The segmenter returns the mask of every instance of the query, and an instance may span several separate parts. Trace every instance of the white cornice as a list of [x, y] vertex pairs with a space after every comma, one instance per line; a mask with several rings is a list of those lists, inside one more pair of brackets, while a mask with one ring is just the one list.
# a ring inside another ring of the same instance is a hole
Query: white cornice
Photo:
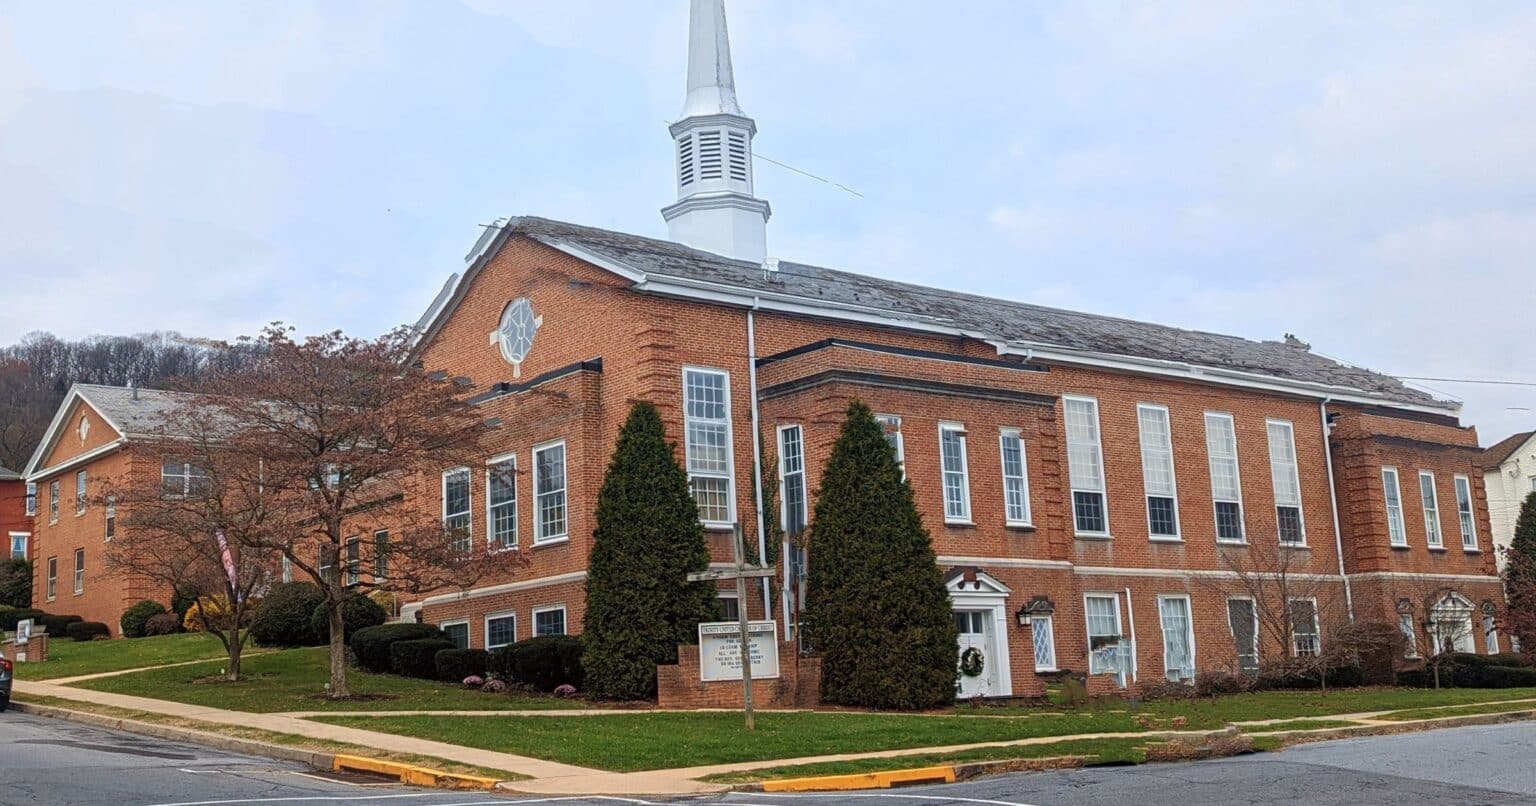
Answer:
[[429, 596], [402, 606], [402, 610], [413, 606], [418, 609], [423, 606], [456, 602], [507, 593], [580, 581], [586, 578], [587, 571], [578, 571], [569, 573], [465, 590], [459, 592]]
[[[22, 474], [30, 481], [40, 473], [39, 466], [56, 444], [64, 429], [66, 416], [76, 402], [84, 402], [108, 426], [120, 436], [117, 442], [121, 442], [128, 436], [122, 427], [87, 398], [82, 391], [82, 385], [77, 383], [71, 386], [66, 396], [57, 409], [49, 425]], [[47, 473], [57, 472], [58, 466], [46, 470]]]
[[119, 437], [113, 441], [54, 465], [28, 474], [26, 480], [33, 483], [57, 474], [88, 463], [100, 457], [115, 451], [127, 443], [127, 438]]

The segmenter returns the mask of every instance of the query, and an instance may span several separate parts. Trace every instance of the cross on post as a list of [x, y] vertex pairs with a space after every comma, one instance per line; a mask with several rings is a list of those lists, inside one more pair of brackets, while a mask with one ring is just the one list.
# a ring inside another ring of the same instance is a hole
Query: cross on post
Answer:
[[777, 571], [772, 567], [748, 567], [744, 561], [743, 532], [741, 524], [733, 524], [733, 550], [734, 568], [689, 573], [687, 579], [691, 582], [735, 579], [738, 608], [739, 642], [743, 684], [745, 728], [750, 731], [755, 729], [748, 613], [746, 594], [746, 579], [775, 577]]

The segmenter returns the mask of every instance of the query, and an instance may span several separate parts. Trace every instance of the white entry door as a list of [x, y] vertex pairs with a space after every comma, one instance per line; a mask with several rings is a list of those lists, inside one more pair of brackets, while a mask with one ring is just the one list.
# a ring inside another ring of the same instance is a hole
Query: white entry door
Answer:
[[998, 658], [996, 654], [991, 610], [955, 610], [953, 614], [958, 632], [958, 645], [957, 664], [962, 664], [970, 648], [979, 651], [982, 668], [978, 675], [969, 675], [961, 671], [958, 677], [958, 698], [968, 698], [986, 696], [996, 696], [1001, 693], [997, 684]]

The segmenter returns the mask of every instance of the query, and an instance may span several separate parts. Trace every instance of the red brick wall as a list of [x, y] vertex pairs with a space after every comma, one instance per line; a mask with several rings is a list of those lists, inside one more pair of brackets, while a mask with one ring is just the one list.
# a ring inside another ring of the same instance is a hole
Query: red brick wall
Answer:
[[[744, 686], [740, 680], [704, 682], [700, 680], [699, 646], [679, 646], [679, 660], [677, 664], [657, 666], [658, 706], [665, 708], [742, 708], [744, 703]], [[778, 678], [754, 679], [752, 685], [754, 708], [808, 708], [819, 704], [820, 662], [815, 658], [801, 657], [794, 642], [782, 642], [779, 648], [780, 672]]]
[[[26, 515], [25, 498], [26, 485], [24, 481], [18, 480], [10, 481], [0, 480], [0, 542], [0, 557], [10, 558], [10, 545], [8, 535], [12, 533], [31, 533], [33, 529], [32, 518]], [[32, 547], [29, 540], [29, 560]]]

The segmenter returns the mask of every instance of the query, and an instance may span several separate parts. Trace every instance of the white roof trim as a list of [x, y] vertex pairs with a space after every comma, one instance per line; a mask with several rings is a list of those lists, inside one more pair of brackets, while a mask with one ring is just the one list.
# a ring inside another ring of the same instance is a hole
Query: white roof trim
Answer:
[[[946, 588], [952, 594], [1008, 595], [1012, 593], [1009, 587], [991, 575], [977, 568], [975, 572], [976, 581], [972, 584], [966, 580], [964, 573], [955, 574], [951, 579], [946, 582]], [[951, 569], [952, 574], [956, 569]]]
[[[120, 436], [116, 443], [120, 443], [130, 435], [120, 425], [107, 415], [81, 391], [84, 385], [77, 383], [72, 385], [64, 400], [57, 409], [43, 437], [22, 474], [29, 482], [42, 473], [38, 466], [52, 450], [63, 432], [66, 415], [76, 402], [83, 401], [109, 426]], [[51, 472], [57, 470], [61, 466], [46, 469]]]
[[122, 436], [117, 439], [52, 466], [39, 470], [35, 473], [27, 476], [27, 481], [36, 482], [42, 479], [90, 462], [99, 457], [115, 451], [126, 443], [127, 439]]

